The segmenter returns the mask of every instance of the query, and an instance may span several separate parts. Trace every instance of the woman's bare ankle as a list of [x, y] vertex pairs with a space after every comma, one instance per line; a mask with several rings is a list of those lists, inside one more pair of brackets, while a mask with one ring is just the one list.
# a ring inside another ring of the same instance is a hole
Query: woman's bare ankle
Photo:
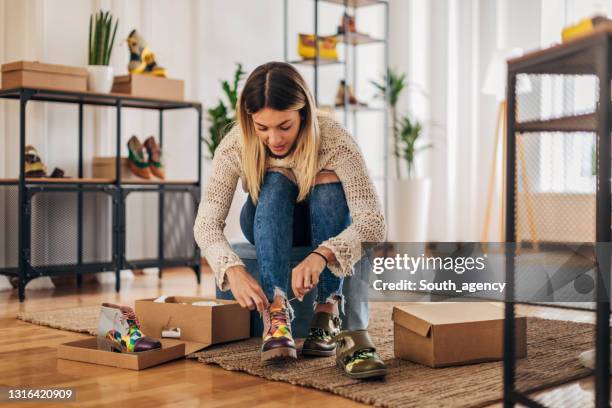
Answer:
[[336, 300], [335, 302], [319, 303], [316, 304], [314, 312], [316, 313], [320, 312], [324, 312], [329, 313], [337, 317], [339, 313], [338, 308], [338, 301]]

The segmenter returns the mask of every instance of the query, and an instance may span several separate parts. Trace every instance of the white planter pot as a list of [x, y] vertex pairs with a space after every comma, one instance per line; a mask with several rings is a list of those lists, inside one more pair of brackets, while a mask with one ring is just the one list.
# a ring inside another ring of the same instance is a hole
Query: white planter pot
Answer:
[[388, 211], [389, 211], [387, 223], [388, 227], [388, 241], [395, 242], [426, 242], [429, 216], [429, 208], [431, 184], [431, 179], [406, 179], [404, 180], [389, 180], [388, 189], [389, 198]]
[[109, 93], [112, 88], [114, 79], [113, 70], [112, 66], [94, 65], [87, 65], [88, 75], [88, 90], [93, 92], [100, 93]]

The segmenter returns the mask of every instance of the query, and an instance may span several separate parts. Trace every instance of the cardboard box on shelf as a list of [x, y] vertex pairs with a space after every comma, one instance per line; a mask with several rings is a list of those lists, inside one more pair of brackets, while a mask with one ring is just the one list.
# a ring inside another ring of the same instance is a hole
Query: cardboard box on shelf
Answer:
[[[392, 317], [394, 324], [394, 356], [433, 367], [440, 367], [498, 360], [503, 359], [503, 340], [504, 311], [502, 307], [487, 302], [441, 302], [439, 303], [416, 303], [394, 307]], [[526, 356], [526, 317], [517, 315], [515, 322], [516, 344], [516, 354], [518, 358]]]
[[[115, 167], [116, 157], [94, 157], [92, 164], [92, 177], [95, 178], [115, 179]], [[132, 173], [128, 166], [128, 159], [123, 157], [121, 159], [121, 168], [122, 180], [130, 181], [143, 180]]]
[[[144, 299], [135, 301], [135, 310], [140, 322], [143, 332], [152, 337], [161, 337], [163, 329], [171, 327], [180, 329], [180, 341], [185, 343], [185, 353], [189, 354], [214, 344], [249, 338], [250, 327], [249, 311], [243, 308], [235, 301], [198, 297], [171, 296], [166, 298], [165, 302], [154, 302], [155, 299]], [[193, 306], [193, 302], [207, 302], [202, 306]], [[209, 303], [214, 302], [218, 304], [213, 306]]]
[[117, 93], [127, 94], [131, 96], [167, 100], [180, 101], [184, 100], [184, 80], [179, 80], [143, 74], [128, 74], [130, 75], [119, 76], [115, 76], [112, 92]]
[[170, 340], [162, 339], [162, 349], [138, 353], [122, 353], [100, 350], [98, 349], [96, 336], [86, 339], [69, 342], [60, 345], [58, 349], [58, 358], [63, 359], [135, 370], [141, 370], [184, 357], [185, 353], [185, 344], [174, 340]]
[[53, 64], [49, 64], [32, 61], [18, 61], [4, 64], [1, 66], [2, 77], [2, 89], [19, 88], [40, 88], [82, 92], [87, 91], [87, 68]]

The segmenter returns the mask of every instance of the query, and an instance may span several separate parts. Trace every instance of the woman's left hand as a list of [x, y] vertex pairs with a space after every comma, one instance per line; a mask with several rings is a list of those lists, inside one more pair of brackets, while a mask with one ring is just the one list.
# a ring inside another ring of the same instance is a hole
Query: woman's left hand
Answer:
[[311, 253], [292, 270], [292, 289], [295, 296], [302, 300], [306, 293], [318, 284], [320, 275], [324, 269], [326, 265], [325, 261], [319, 255]]

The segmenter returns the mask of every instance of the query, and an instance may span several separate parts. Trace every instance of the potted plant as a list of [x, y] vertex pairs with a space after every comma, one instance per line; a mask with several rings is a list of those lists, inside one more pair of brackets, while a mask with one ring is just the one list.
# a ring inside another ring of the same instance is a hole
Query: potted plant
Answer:
[[[423, 145], [420, 144], [423, 128], [421, 123], [413, 119], [407, 114], [399, 116], [398, 103], [403, 92], [408, 85], [406, 81], [406, 74], [389, 69], [381, 82], [370, 81], [383, 96], [388, 95], [389, 101], [393, 142], [391, 146], [395, 172], [394, 176], [388, 180], [388, 240], [399, 242], [427, 242], [427, 231], [431, 182], [430, 178], [419, 178], [416, 173], [415, 160], [417, 154], [432, 147], [432, 143]], [[401, 167], [402, 161], [405, 165], [404, 172]]]
[[88, 55], [88, 90], [100, 93], [107, 93], [111, 91], [113, 84], [114, 77], [112, 68], [109, 64], [110, 58], [114, 44], [118, 23], [118, 19], [113, 22], [113, 17], [109, 11], [103, 12], [101, 9], [98, 13], [90, 16], [89, 28]]
[[221, 97], [216, 106], [207, 110], [207, 118], [210, 124], [208, 137], [203, 137], [202, 140], [207, 146], [209, 155], [208, 159], [212, 159], [217, 148], [226, 134], [231, 128], [236, 119], [236, 106], [238, 99], [238, 88], [241, 81], [246, 73], [242, 68], [242, 64], [237, 62], [231, 85], [228, 81], [222, 81], [221, 86], [227, 100], [227, 104]]

